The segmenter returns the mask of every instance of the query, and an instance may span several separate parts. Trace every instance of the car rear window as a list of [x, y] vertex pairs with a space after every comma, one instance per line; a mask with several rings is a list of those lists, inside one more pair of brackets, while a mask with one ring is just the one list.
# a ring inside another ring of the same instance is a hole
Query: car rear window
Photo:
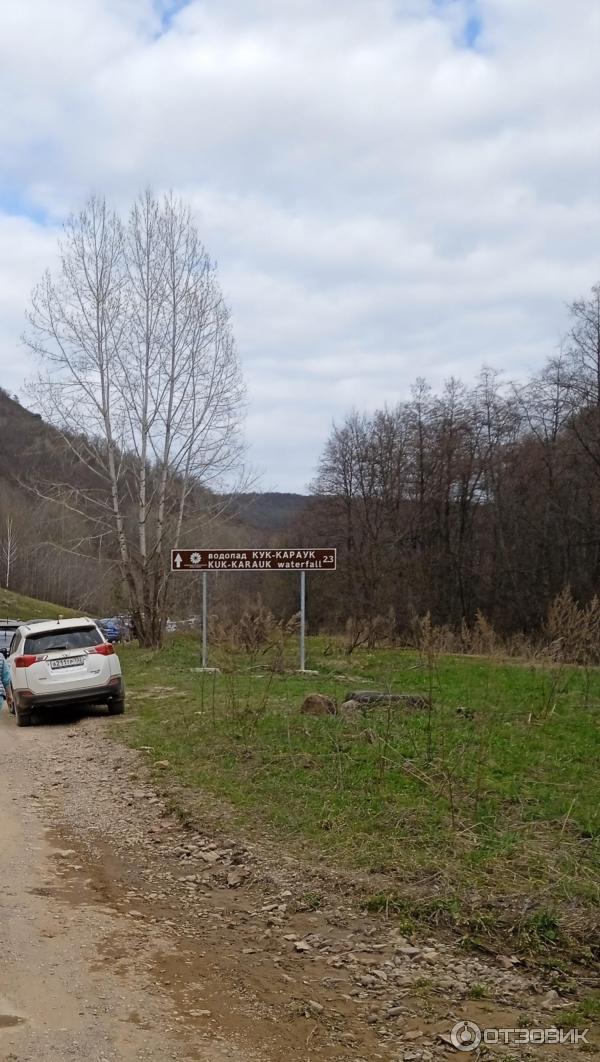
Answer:
[[27, 636], [24, 649], [24, 653], [39, 653], [57, 650], [77, 649], [95, 646], [103, 642], [102, 636], [96, 627], [92, 626], [36, 633]]

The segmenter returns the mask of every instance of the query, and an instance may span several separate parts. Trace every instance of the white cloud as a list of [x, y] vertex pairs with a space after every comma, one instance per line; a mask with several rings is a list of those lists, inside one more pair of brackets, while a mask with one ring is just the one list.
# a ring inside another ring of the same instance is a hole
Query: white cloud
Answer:
[[[600, 8], [586, 0], [330, 0], [190, 0], [187, 4], [138, 0], [24, 0], [3, 10], [0, 40], [3, 158], [0, 176], [0, 207], [41, 219], [2, 219], [0, 343], [5, 377], [15, 389], [24, 373], [13, 363], [26, 292], [52, 254], [54, 224], [92, 189], [104, 190], [123, 205], [144, 184], [179, 190], [193, 201], [206, 245], [219, 262], [222, 282], [231, 304], [252, 403], [249, 428], [254, 460], [264, 466], [266, 484], [301, 488], [308, 482], [331, 421], [352, 405], [369, 407], [404, 396], [416, 374], [427, 374], [437, 384], [451, 373], [471, 377], [484, 361], [518, 374], [536, 365], [554, 348], [565, 321], [564, 302], [584, 292], [600, 277], [598, 179], [600, 116], [597, 103]], [[481, 21], [475, 49], [465, 46], [467, 17]]]
[[34, 374], [35, 365], [21, 339], [25, 324], [24, 313], [32, 287], [43, 271], [55, 262], [57, 231], [45, 228], [26, 218], [7, 216], [0, 213], [0, 386], [11, 392], [20, 390], [24, 377]]

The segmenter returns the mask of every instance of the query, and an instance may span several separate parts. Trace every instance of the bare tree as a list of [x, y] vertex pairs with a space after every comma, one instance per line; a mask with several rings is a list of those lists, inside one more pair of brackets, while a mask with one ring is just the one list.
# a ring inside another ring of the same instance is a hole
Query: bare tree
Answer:
[[10, 588], [11, 572], [19, 551], [12, 517], [7, 516], [5, 522], [5, 531], [1, 549], [1, 554], [5, 576], [4, 580], [6, 589]]
[[242, 446], [238, 431], [244, 392], [226, 305], [219, 288], [215, 268], [199, 238], [188, 206], [169, 195], [159, 202], [147, 191], [133, 206], [126, 224], [100, 199], [92, 198], [82, 212], [67, 222], [61, 244], [60, 270], [55, 277], [48, 272], [32, 296], [27, 343], [42, 357], [46, 370], [36, 383], [35, 395], [42, 414], [58, 427], [79, 468], [85, 470], [84, 478], [38, 486], [40, 492], [88, 519], [90, 541], [105, 541], [109, 531], [115, 538], [118, 560], [140, 639], [145, 645], [160, 646], [167, 607], [169, 579], [168, 549], [177, 546], [200, 489], [212, 484], [239, 462]]
[[582, 397], [585, 402], [600, 407], [600, 283], [592, 287], [589, 298], [574, 301], [569, 308], [572, 321], [572, 325], [567, 341], [567, 350], [571, 357], [575, 370], [572, 386]]

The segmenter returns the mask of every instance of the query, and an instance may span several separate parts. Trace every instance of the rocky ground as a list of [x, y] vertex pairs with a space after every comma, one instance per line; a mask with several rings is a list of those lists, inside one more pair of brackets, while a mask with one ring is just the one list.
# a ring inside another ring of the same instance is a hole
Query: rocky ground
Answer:
[[[0, 717], [0, 944], [4, 961], [0, 975], [0, 1059], [58, 1062], [72, 1058], [98, 1062], [118, 1060], [310, 1060], [427, 1062], [461, 1057], [449, 1038], [453, 1025], [466, 1019], [488, 1029], [520, 1028], [526, 1021], [542, 1028], [561, 1027], [561, 1012], [572, 1003], [555, 992], [552, 975], [528, 970], [513, 955], [483, 956], [465, 953], [451, 939], [406, 937], [391, 920], [361, 912], [355, 882], [287, 855], [265, 840], [240, 836], [223, 810], [209, 798], [187, 796], [167, 783], [168, 767], [109, 739], [110, 723], [104, 716], [64, 719], [20, 731], [4, 711]], [[571, 1059], [582, 1047], [516, 1045], [475, 1049], [471, 1058]]]

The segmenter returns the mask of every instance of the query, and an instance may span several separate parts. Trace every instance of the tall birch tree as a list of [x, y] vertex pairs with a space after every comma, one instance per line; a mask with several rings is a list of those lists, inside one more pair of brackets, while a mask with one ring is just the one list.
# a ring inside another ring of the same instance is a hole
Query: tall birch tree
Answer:
[[189, 206], [170, 195], [158, 200], [148, 190], [135, 202], [125, 223], [101, 198], [94, 198], [66, 223], [60, 245], [59, 269], [47, 273], [33, 292], [26, 341], [44, 363], [34, 391], [39, 411], [59, 429], [78, 466], [76, 481], [38, 485], [39, 492], [87, 518], [92, 541], [111, 535], [140, 641], [147, 646], [160, 646], [168, 604], [170, 548], [178, 546], [197, 494], [238, 465], [243, 451], [239, 428], [245, 395], [227, 307], [218, 284], [215, 267], [200, 239]]

